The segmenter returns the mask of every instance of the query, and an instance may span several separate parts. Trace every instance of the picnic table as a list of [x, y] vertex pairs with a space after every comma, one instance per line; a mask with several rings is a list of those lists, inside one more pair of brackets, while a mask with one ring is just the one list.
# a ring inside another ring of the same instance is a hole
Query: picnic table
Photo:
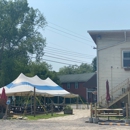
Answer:
[[123, 109], [118, 108], [120, 109], [110, 109], [104, 108], [102, 109], [96, 109], [96, 113], [95, 116], [100, 117], [108, 117], [108, 121], [109, 119], [109, 117], [119, 117], [120, 120], [120, 117], [123, 117]]

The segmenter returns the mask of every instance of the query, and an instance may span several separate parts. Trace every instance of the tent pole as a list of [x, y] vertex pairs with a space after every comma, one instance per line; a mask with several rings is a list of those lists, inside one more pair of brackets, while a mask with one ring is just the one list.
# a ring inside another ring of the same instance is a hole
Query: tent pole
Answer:
[[58, 105], [59, 103], [59, 95], [58, 97]]
[[15, 99], [14, 101], [14, 107], [15, 105]]
[[46, 104], [46, 96], [44, 96], [44, 107]]
[[51, 116], [53, 116], [53, 101], [51, 99]]
[[63, 107], [65, 107], [65, 96], [63, 102]]
[[36, 98], [35, 87], [34, 88], [34, 118], [36, 114]]
[[76, 109], [78, 109], [78, 103], [79, 97], [77, 97], [76, 105]]
[[49, 96], [47, 99], [47, 105], [49, 102]]
[[19, 98], [18, 101], [19, 99], [18, 106], [20, 106], [20, 96], [17, 97]]
[[31, 116], [32, 114], [32, 94], [31, 96]]

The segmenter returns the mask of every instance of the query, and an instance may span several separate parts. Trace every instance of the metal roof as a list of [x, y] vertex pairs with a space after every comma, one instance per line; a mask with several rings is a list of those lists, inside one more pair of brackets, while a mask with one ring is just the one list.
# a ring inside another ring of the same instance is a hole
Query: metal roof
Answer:
[[65, 83], [78, 82], [86, 82], [93, 77], [96, 73], [85, 73], [81, 74], [73, 74], [65, 75], [61, 75], [59, 76], [60, 80], [61, 83]]

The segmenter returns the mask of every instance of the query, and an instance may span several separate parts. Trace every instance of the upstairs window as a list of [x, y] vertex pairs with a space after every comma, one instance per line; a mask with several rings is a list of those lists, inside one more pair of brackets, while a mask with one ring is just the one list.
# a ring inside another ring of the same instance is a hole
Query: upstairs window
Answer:
[[123, 68], [127, 68], [130, 67], [130, 51], [123, 51]]
[[70, 89], [70, 83], [67, 83], [67, 89]]
[[76, 82], [75, 85], [75, 89], [78, 89], [78, 82]]

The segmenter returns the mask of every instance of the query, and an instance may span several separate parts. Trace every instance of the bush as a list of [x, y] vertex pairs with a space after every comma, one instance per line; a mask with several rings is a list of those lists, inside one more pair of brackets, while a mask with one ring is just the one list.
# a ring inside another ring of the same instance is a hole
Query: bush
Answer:
[[68, 106], [68, 105], [63, 109], [66, 110], [72, 110], [71, 106]]

